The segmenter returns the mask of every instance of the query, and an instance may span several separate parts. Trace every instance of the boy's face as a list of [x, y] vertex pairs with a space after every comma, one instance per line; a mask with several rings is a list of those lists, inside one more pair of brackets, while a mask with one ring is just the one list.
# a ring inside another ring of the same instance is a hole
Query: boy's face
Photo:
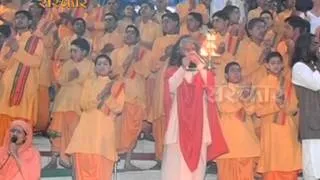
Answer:
[[150, 8], [148, 4], [142, 4], [140, 10], [141, 16], [146, 17], [151, 17], [153, 13], [152, 9]]
[[106, 15], [104, 18], [104, 25], [105, 29], [111, 29], [115, 28], [115, 27], [117, 23], [116, 19], [111, 15]]
[[19, 15], [18, 13], [15, 17], [15, 21], [14, 19], [15, 24], [15, 28], [19, 29], [23, 29], [27, 28], [32, 24], [32, 20], [29, 20], [27, 16], [25, 14], [21, 13]]
[[279, 75], [283, 69], [283, 65], [284, 67], [282, 60], [278, 57], [272, 57], [266, 65], [267, 69], [273, 74]]
[[178, 26], [178, 22], [175, 21], [167, 17], [164, 17], [162, 20], [162, 27], [164, 32], [167, 33], [171, 33], [176, 30]]
[[73, 24], [74, 33], [75, 32], [77, 34], [83, 34], [85, 31], [85, 27], [86, 29], [85, 25], [86, 26], [83, 21], [79, 20], [77, 21]]
[[129, 17], [133, 17], [134, 15], [134, 7], [130, 5], [128, 5], [127, 7], [126, 5], [124, 12], [125, 16]]
[[252, 38], [256, 39], [263, 40], [266, 32], [266, 24], [263, 22], [257, 22], [251, 30], [249, 30], [249, 34], [250, 34]]
[[224, 20], [224, 19], [217, 17], [213, 17], [212, 21], [213, 27], [217, 32], [221, 32], [225, 30], [228, 25], [228, 20]]
[[86, 55], [86, 51], [82, 50], [78, 47], [74, 45], [72, 45], [71, 48], [71, 59], [76, 62], [79, 62], [83, 60]]
[[187, 21], [187, 26], [189, 31], [194, 32], [196, 31], [200, 28], [200, 24], [193, 16], [189, 15], [188, 14]]
[[135, 30], [136, 29], [129, 27], [131, 28], [127, 28], [124, 36], [124, 40], [127, 45], [131, 45], [136, 44], [139, 40], [139, 38]]
[[229, 69], [230, 70], [226, 73], [228, 74], [225, 74], [227, 81], [231, 83], [236, 84], [240, 83], [242, 78], [241, 71], [241, 70], [240, 66], [236, 65], [232, 65]]
[[95, 69], [96, 73], [100, 76], [107, 76], [109, 73], [111, 69], [111, 65], [110, 65], [108, 60], [106, 58], [102, 57], [100, 58], [98, 58], [96, 63], [95, 65]]

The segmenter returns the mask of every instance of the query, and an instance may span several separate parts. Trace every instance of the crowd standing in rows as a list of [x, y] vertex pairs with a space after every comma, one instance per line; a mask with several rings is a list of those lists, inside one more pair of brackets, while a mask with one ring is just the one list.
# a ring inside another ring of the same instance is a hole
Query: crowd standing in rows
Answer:
[[45, 168], [57, 168], [58, 164], [66, 168], [73, 168], [76, 180], [95, 179], [111, 179], [114, 165], [119, 159], [119, 154], [125, 154], [125, 170], [140, 170], [131, 163], [133, 150], [142, 131], [147, 137], [150, 128], [155, 142], [155, 156], [157, 163], [154, 168], [161, 167], [161, 179], [166, 180], [204, 180], [207, 162], [216, 162], [219, 180], [252, 180], [256, 178], [267, 180], [297, 180], [301, 172], [305, 180], [320, 180], [320, 60], [320, 0], [304, 1], [286, 0], [282, 2], [275, 0], [256, 0], [257, 8], [251, 8], [250, 0], [242, 1], [229, 0], [225, 2], [206, 0], [181, 2], [176, 7], [176, 13], [168, 10], [168, 0], [144, 1], [140, 3], [138, 13], [135, 5], [129, 4], [120, 11], [119, 0], [108, 0], [105, 5], [94, 0], [88, 1], [86, 8], [79, 7], [75, 8], [56, 6], [45, 8], [39, 1], [2, 0], [0, 7], [0, 147], [0, 180], [36, 180], [40, 178], [40, 154], [32, 145], [32, 134], [37, 131], [45, 131], [51, 142], [51, 160]]

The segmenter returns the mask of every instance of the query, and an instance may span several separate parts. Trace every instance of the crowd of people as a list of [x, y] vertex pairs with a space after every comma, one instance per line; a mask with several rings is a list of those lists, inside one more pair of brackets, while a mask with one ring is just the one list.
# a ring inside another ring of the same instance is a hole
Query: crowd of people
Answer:
[[57, 168], [58, 164], [73, 171], [76, 180], [95, 179], [107, 180], [112, 178], [112, 171], [121, 154], [125, 154], [125, 170], [139, 170], [131, 161], [134, 148], [141, 133], [152, 136], [155, 142], [156, 167], [161, 167], [161, 179], [166, 180], [204, 180], [207, 162], [216, 162], [219, 180], [236, 180], [261, 178], [265, 180], [296, 180], [302, 172], [305, 180], [320, 180], [320, 29], [320, 0], [305, 1], [287, 0], [283, 3], [277, 0], [256, 0], [258, 7], [251, 8], [251, 1], [232, 1], [191, 0], [177, 4], [175, 12], [168, 11], [168, 0], [142, 1], [137, 12], [135, 5], [127, 4], [123, 10], [119, 10], [119, 0], [108, 0], [106, 4], [92, 0], [87, 2], [86, 8], [80, 7], [73, 8], [56, 5], [50, 8], [42, 1], [2, 0], [0, 7], [0, 145], [0, 180], [38, 180], [40, 176], [40, 154], [32, 145], [33, 132], [45, 131], [51, 142], [51, 161], [44, 168]]

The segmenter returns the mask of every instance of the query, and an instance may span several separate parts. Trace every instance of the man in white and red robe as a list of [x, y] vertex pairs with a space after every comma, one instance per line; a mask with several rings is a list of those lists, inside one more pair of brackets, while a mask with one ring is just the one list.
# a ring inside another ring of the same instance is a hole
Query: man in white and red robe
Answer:
[[165, 78], [165, 111], [167, 123], [167, 128], [165, 136], [165, 144], [162, 171], [162, 180], [203, 180], [205, 175], [207, 161], [213, 160], [223, 154], [229, 152], [220, 128], [217, 111], [217, 107], [214, 101], [214, 94], [213, 90], [215, 85], [214, 78], [214, 74], [204, 68], [204, 64], [200, 63], [199, 56], [195, 53], [190, 53], [191, 58], [197, 65], [197, 71], [190, 71], [186, 70], [187, 67], [179, 66], [172, 66], [168, 68]]

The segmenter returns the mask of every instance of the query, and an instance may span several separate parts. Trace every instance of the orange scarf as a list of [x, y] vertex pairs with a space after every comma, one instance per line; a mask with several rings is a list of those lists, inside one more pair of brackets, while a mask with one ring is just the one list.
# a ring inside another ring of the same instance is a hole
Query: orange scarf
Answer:
[[[18, 68], [15, 75], [11, 91], [10, 95], [9, 104], [11, 106], [15, 106], [20, 105], [24, 92], [25, 87], [28, 77], [29, 73], [31, 68], [28, 66], [23, 65], [25, 64], [19, 63]], [[32, 55], [35, 53], [38, 43], [40, 39], [39, 38], [35, 36], [31, 36], [28, 40], [25, 46], [25, 48], [24, 50], [28, 53]]]
[[10, 142], [10, 130], [7, 131], [5, 139], [4, 146], [0, 148], [0, 167], [3, 167], [0, 170], [0, 180], [39, 180], [40, 178], [41, 165], [40, 164], [41, 158], [39, 152], [32, 146], [33, 134], [31, 126], [24, 121], [21, 120], [17, 120], [12, 122], [10, 129], [18, 126], [23, 128], [26, 133], [26, 142], [19, 148], [18, 152], [18, 156], [21, 163], [20, 168], [17, 164], [16, 160], [11, 156], [9, 158], [8, 154]]

